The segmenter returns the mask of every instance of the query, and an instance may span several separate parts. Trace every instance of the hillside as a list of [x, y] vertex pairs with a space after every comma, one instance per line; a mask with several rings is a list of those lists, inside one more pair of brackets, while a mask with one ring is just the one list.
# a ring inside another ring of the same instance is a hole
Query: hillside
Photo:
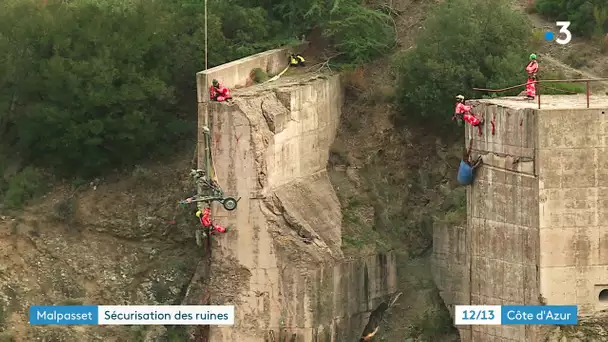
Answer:
[[176, 199], [191, 195], [191, 184], [186, 171], [190, 168], [193, 151], [187, 151], [170, 163], [154, 163], [136, 168], [132, 174], [118, 174], [105, 178], [93, 186], [87, 185], [74, 189], [70, 185], [58, 186], [50, 193], [26, 208], [24, 212], [14, 216], [3, 216], [0, 223], [2, 272], [0, 278], [3, 308], [0, 318], [6, 331], [3, 336], [12, 336], [15, 341], [44, 340], [69, 341], [81, 340], [94, 341], [98, 340], [113, 341], [136, 340], [141, 333], [137, 328], [123, 327], [116, 328], [98, 327], [90, 329], [76, 329], [37, 327], [27, 327], [27, 307], [31, 304], [48, 304], [117, 303], [152, 302], [162, 304], [179, 304], [196, 266], [191, 260], [203, 255], [196, 245], [192, 228], [197, 222], [178, 206]]
[[[180, 208], [176, 201], [193, 194], [188, 172], [194, 165], [194, 141], [190, 150], [186, 150], [170, 159], [149, 161], [128, 172], [114, 172], [89, 184], [55, 184], [48, 194], [29, 203], [23, 211], [2, 213], [0, 224], [1, 239], [0, 306], [1, 341], [142, 341], [147, 332], [143, 327], [44, 328], [27, 326], [27, 307], [32, 304], [129, 303], [146, 302], [164, 304], [181, 303], [202, 253], [196, 245], [193, 232], [197, 222], [190, 212]], [[429, 260], [434, 220], [461, 223], [466, 189], [456, 186], [454, 176], [462, 147], [461, 136], [450, 137], [414, 124], [403, 127], [395, 125], [395, 71], [391, 68], [393, 56], [387, 56], [343, 74], [347, 95], [337, 139], [331, 149], [329, 173], [343, 210], [343, 252], [352, 259], [378, 251], [396, 250], [398, 254], [401, 299], [382, 326], [376, 341], [457, 341], [458, 337], [432, 280]], [[608, 77], [608, 57], [595, 43], [575, 38], [568, 47], [539, 41], [538, 53], [541, 66], [566, 77]], [[441, 1], [395, 0], [390, 2], [395, 21], [398, 52], [410, 51], [429, 11]], [[170, 341], [183, 341], [187, 338], [184, 330], [169, 328], [168, 334]], [[551, 23], [534, 14], [529, 14], [531, 21], [539, 29], [552, 27]], [[240, 279], [241, 274], [222, 274], [231, 280]], [[608, 83], [596, 87], [593, 91], [607, 91]], [[519, 10], [525, 11], [525, 0], [517, 4]], [[321, 54], [310, 59], [322, 59]]]
[[[562, 45], [544, 40], [544, 31], [556, 31], [555, 22], [547, 19], [529, 8], [527, 0], [520, 0], [515, 3], [515, 8], [527, 15], [535, 30], [535, 34], [532, 38], [538, 46], [539, 55], [544, 66], [549, 70], [553, 72], [555, 76], [563, 76], [567, 78], [608, 78], [608, 50], [606, 49], [604, 39], [592, 39], [584, 38], [574, 35], [572, 41], [566, 45]], [[597, 92], [605, 92], [608, 88], [608, 82], [598, 82], [593, 84], [593, 90]]]

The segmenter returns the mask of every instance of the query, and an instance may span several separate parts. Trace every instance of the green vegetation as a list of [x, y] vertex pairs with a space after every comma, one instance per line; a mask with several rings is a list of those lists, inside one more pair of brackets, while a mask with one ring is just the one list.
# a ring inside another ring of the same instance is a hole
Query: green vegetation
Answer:
[[257, 68], [252, 70], [250, 77], [255, 83], [262, 83], [268, 80], [268, 75], [264, 70], [260, 68]]
[[[396, 67], [398, 74], [398, 101], [401, 107], [401, 119], [413, 120], [418, 116], [432, 120], [434, 125], [451, 125], [449, 118], [453, 110], [455, 95], [462, 94], [468, 98], [480, 97], [480, 93], [474, 93], [471, 88], [500, 88], [524, 82], [526, 77], [523, 69], [528, 61], [528, 40], [532, 34], [531, 29], [523, 15], [512, 10], [509, 3], [505, 1], [453, 0], [442, 3], [424, 25], [426, 30], [419, 36], [415, 49], [396, 61]], [[458, 17], [467, 18], [463, 20], [453, 20]]]
[[167, 337], [169, 342], [179, 342], [183, 341], [188, 340], [189, 336], [188, 330], [187, 327], [181, 326], [168, 326], [167, 329]]
[[[539, 90], [541, 94], [550, 95], [558, 95], [571, 94], [586, 93], [586, 88], [584, 83], [545, 83], [539, 85]], [[549, 80], [562, 80], [567, 78], [563, 72], [554, 72], [541, 70], [540, 75], [540, 79]]]
[[[180, 143], [194, 141], [196, 99], [195, 72], [204, 69], [204, 2], [191, 0], [146, 1], [142, 0], [121, 1], [82, 0], [70, 2], [51, 0], [45, 5], [40, 0], [13, 0], [0, 3], [0, 109], [0, 151], [10, 151], [10, 161], [16, 154], [22, 159], [17, 171], [28, 165], [50, 171], [56, 175], [86, 179], [117, 168], [132, 167], [134, 163], [152, 156], [169, 154], [181, 147]], [[380, 55], [394, 46], [394, 33], [390, 16], [380, 11], [365, 8], [356, 1], [268, 1], [239, 0], [232, 2], [210, 1], [208, 11], [209, 67], [292, 42], [318, 26], [333, 44], [341, 63], [361, 63]], [[0, 182], [0, 194], [8, 207], [16, 207], [39, 192], [40, 180], [31, 168], [16, 174], [16, 179]], [[0, 174], [9, 166], [0, 162]]]
[[586, 87], [579, 83], [557, 83], [553, 84], [549, 83], [550, 84], [540, 84], [540, 90], [541, 94], [550, 95], [557, 95], [585, 93], [586, 91]]
[[608, 32], [608, 5], [605, 0], [536, 0], [536, 10], [540, 13], [555, 20], [570, 21], [572, 23], [570, 28], [572, 33], [578, 35], [586, 37], [591, 37], [597, 35], [602, 35]]
[[[448, 310], [444, 306], [435, 308], [426, 312], [420, 317], [417, 320], [410, 328], [410, 336], [432, 340], [439, 337], [444, 336], [450, 333], [455, 329], [452, 324], [452, 319]], [[436, 300], [441, 301], [441, 299], [438, 295]]]
[[37, 170], [28, 166], [10, 178], [8, 182], [6, 182], [2, 195], [2, 202], [4, 206], [10, 209], [18, 209], [28, 200], [45, 192], [48, 188], [48, 180]]

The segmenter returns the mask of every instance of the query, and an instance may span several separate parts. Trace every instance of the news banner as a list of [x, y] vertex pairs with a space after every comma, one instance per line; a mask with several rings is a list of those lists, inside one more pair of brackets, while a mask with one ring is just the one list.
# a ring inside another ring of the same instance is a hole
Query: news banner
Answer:
[[234, 306], [210, 306], [198, 305], [170, 306], [165, 306], [31, 306], [29, 312], [29, 321], [31, 325], [234, 325]]
[[[31, 306], [29, 312], [29, 321], [31, 325], [234, 325], [235, 307], [231, 305], [221, 306], [187, 305], [185, 306]], [[486, 305], [482, 306], [456, 305], [454, 317], [455, 325], [575, 325], [578, 321], [577, 305], [502, 306]]]
[[478, 306], [464, 305], [456, 305], [454, 316], [455, 325], [576, 325], [578, 321], [577, 305], [558, 305], [516, 306], [496, 306], [482, 305]]

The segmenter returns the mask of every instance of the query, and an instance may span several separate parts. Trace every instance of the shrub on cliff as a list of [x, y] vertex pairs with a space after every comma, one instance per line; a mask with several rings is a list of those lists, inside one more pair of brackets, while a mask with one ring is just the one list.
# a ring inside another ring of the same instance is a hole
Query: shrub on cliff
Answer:
[[[67, 3], [60, 0], [13, 0], [0, 3], [0, 109], [0, 144], [23, 157], [26, 162], [52, 168], [67, 175], [90, 176], [111, 168], [129, 165], [152, 154], [174, 151], [176, 142], [185, 137], [192, 137], [195, 126], [186, 121], [196, 119], [196, 96], [195, 73], [204, 69], [204, 2], [193, 0], [172, 0], [156, 1], [80, 0]], [[210, 67], [283, 44], [316, 25], [322, 25], [329, 37], [335, 38], [337, 47], [349, 61], [365, 61], [385, 51], [393, 40], [387, 16], [377, 11], [369, 11], [353, 0], [332, 3], [324, 1], [268, 2], [244, 0], [237, 2], [210, 1], [208, 14], [209, 60]]]
[[608, 32], [608, 5], [605, 0], [536, 0], [536, 10], [540, 13], [554, 20], [571, 21], [570, 29], [573, 34], [585, 37], [590, 37], [594, 35], [602, 35]]
[[[191, 132], [195, 126], [186, 121], [195, 119], [196, 98], [195, 73], [204, 69], [204, 25], [202, 2], [183, 0], [151, 1], [131, 1], [128, 6], [114, 7], [92, 0], [77, 1], [66, 5], [56, 1], [43, 6], [41, 1], [23, 1], [0, 3], [0, 109], [0, 129], [1, 143], [9, 147], [12, 153], [19, 153], [27, 162], [53, 168], [65, 174], [92, 175], [113, 167], [129, 164], [158, 152], [172, 151], [176, 142], [186, 136], [194, 136]], [[230, 13], [218, 3], [210, 7], [209, 24], [209, 65], [213, 66], [267, 48], [274, 33], [269, 30], [266, 11], [257, 9], [233, 8]], [[255, 15], [255, 21], [230, 21], [225, 18], [244, 18]]]
[[367, 9], [360, 5], [350, 4], [335, 8], [333, 14], [324, 26], [325, 29], [324, 34], [331, 39], [335, 47], [348, 62], [357, 64], [367, 62], [387, 52], [395, 46], [395, 33], [391, 19], [388, 15], [377, 10]]
[[340, 60], [346, 63], [362, 63], [384, 54], [395, 46], [395, 30], [390, 15], [381, 9], [364, 6], [361, 1], [353, 0], [280, 0], [276, 1], [262, 0], [241, 0], [236, 2], [248, 6], [260, 6], [266, 9], [270, 17], [280, 21], [284, 28], [283, 32], [291, 37], [298, 37], [309, 32], [316, 27], [322, 28], [323, 36], [329, 40], [340, 55]]
[[[152, 8], [140, 7], [130, 12], [112, 13], [94, 5], [71, 6], [51, 5], [38, 9], [26, 3], [12, 8], [1, 17], [0, 34], [13, 43], [3, 66], [11, 70], [2, 87], [4, 100], [9, 99], [12, 107], [5, 119], [8, 123], [5, 143], [9, 143], [29, 161], [37, 164], [50, 165], [61, 171], [77, 171], [92, 173], [104, 168], [146, 156], [157, 147], [171, 143], [184, 128], [179, 117], [173, 114], [177, 98], [171, 83], [174, 70], [168, 67], [181, 59], [172, 51], [170, 23], [156, 16]], [[23, 20], [25, 12], [29, 20]]]
[[398, 86], [397, 97], [401, 109], [399, 118], [408, 120], [424, 118], [424, 120], [438, 126], [452, 124], [451, 118], [454, 109], [455, 95], [462, 94], [469, 98], [479, 97], [483, 94], [471, 91], [473, 87], [486, 88], [499, 88], [524, 83], [526, 78], [524, 70], [529, 52], [526, 47], [531, 31], [522, 14], [513, 11], [505, 1], [467, 0], [448, 0], [439, 6], [437, 10], [424, 24], [425, 30], [417, 40], [415, 48], [396, 60], [396, 71], [398, 75]]
[[44, 175], [34, 168], [27, 167], [16, 174], [9, 180], [5, 190], [0, 189], [0, 193], [2, 197], [2, 203], [6, 208], [13, 209], [17, 209], [25, 202], [45, 192], [48, 187], [48, 180], [45, 179]]

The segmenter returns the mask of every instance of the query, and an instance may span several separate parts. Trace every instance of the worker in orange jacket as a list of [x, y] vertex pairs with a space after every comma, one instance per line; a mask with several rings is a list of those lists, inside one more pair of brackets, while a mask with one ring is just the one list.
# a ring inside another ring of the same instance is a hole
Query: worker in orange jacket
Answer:
[[529, 99], [534, 99], [536, 96], [536, 75], [539, 69], [539, 65], [536, 59], [536, 55], [532, 53], [529, 57], [530, 61], [526, 67], [526, 72], [528, 73], [528, 77], [526, 85], [526, 94]]
[[478, 118], [471, 112], [472, 106], [466, 105], [465, 100], [463, 95], [456, 95], [456, 102], [455, 113], [452, 120], [463, 120], [475, 127], [479, 126], [483, 123], [483, 119]]
[[231, 99], [230, 93], [229, 89], [220, 84], [218, 80], [213, 78], [212, 85], [209, 90], [210, 95], [210, 99], [213, 101], [222, 102]]
[[220, 225], [214, 225], [211, 219], [211, 213], [210, 208], [206, 208], [202, 211], [198, 210], [196, 213], [196, 215], [199, 219], [203, 227], [209, 230], [209, 235], [213, 235], [215, 231], [219, 232], [220, 233], [224, 233], [228, 230]]

